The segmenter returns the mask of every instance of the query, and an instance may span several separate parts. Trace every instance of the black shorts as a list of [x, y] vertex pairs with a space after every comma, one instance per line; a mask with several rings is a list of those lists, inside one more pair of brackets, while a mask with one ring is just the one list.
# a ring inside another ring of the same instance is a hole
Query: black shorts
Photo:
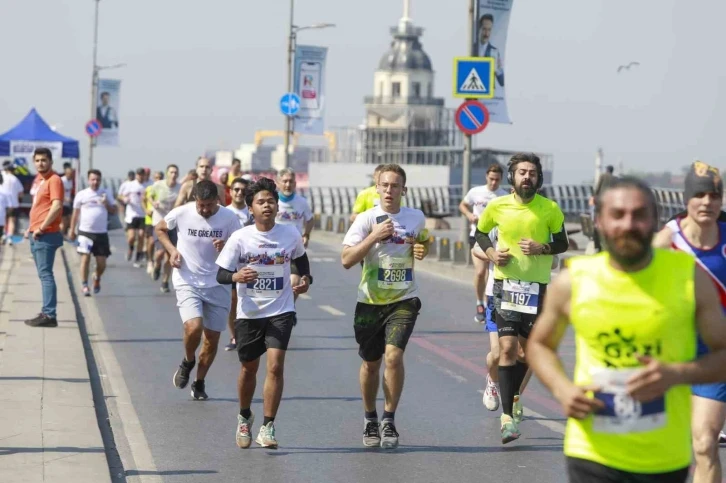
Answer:
[[236, 319], [235, 324], [235, 337], [239, 359], [242, 362], [254, 361], [263, 355], [268, 348], [286, 350], [290, 339], [296, 315], [295, 312], [288, 312], [280, 315], [258, 319]]
[[84, 236], [92, 240], [93, 244], [91, 248], [91, 254], [95, 257], [109, 257], [111, 254], [109, 238], [107, 233], [90, 233], [79, 231], [78, 234], [80, 236]]
[[126, 228], [127, 230], [136, 229], [143, 229], [145, 226], [145, 217], [134, 217], [131, 222], [127, 224]]
[[474, 249], [476, 247], [477, 243], [475, 237], [471, 236], [469, 238], [469, 243], [470, 249]]
[[17, 212], [18, 208], [10, 207], [6, 209], [6, 216], [8, 217], [12, 217], [17, 218]]
[[495, 310], [495, 320], [497, 327], [499, 337], [508, 336], [520, 336], [526, 339], [528, 338], [536, 319], [541, 312], [544, 298], [547, 288], [547, 284], [540, 284], [540, 291], [538, 301], [537, 314], [527, 314], [519, 312], [501, 309], [501, 304], [503, 293], [503, 280], [494, 279], [493, 290]]
[[290, 271], [291, 275], [295, 275], [300, 276], [299, 270], [297, 266], [294, 262], [294, 261], [290, 263]]
[[149, 224], [145, 224], [145, 234], [150, 237], [153, 236], [154, 232], [154, 226]]
[[608, 467], [591, 461], [578, 458], [566, 457], [567, 470], [570, 483], [684, 483], [688, 479], [689, 467], [670, 472], [653, 474], [633, 473], [623, 471]]
[[392, 345], [404, 350], [412, 333], [421, 307], [420, 298], [412, 298], [386, 305], [372, 305], [359, 302], [356, 306], [354, 318], [354, 330], [356, 341], [359, 345], [359, 355], [363, 360], [371, 362], [381, 359], [385, 352], [385, 345]]
[[65, 204], [62, 208], [62, 216], [64, 217], [71, 216], [73, 211], [73, 208], [70, 206], [65, 206]]

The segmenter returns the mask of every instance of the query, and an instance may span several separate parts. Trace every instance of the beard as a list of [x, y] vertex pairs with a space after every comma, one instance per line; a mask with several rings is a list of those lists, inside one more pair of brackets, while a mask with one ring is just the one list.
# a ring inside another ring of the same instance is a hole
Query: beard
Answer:
[[604, 244], [609, 254], [620, 264], [626, 266], [632, 266], [641, 262], [647, 257], [651, 250], [651, 245], [654, 234], [652, 233], [645, 235], [634, 231], [615, 236], [610, 236], [604, 233], [602, 234]]
[[534, 184], [525, 185], [521, 184], [519, 186], [515, 186], [515, 192], [520, 198], [525, 199], [530, 199], [534, 197], [537, 191], [537, 189]]

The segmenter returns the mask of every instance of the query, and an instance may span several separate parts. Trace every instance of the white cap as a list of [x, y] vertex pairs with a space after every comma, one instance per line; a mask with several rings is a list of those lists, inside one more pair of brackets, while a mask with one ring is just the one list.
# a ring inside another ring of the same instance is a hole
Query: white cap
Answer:
[[246, 181], [253, 182], [253, 179], [251, 175], [250, 174], [246, 174], [242, 176], [240, 177]]

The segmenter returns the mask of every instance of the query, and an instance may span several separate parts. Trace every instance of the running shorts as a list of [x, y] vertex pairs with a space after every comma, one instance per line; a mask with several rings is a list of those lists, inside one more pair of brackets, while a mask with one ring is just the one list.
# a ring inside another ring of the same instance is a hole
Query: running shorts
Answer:
[[495, 315], [494, 296], [488, 296], [485, 311], [485, 328], [486, 332], [490, 333], [494, 333], [498, 332], [497, 325], [495, 319]]
[[18, 214], [18, 208], [16, 207], [8, 207], [6, 210], [6, 217], [13, 217], [17, 218]]
[[78, 236], [84, 236], [91, 240], [93, 244], [90, 251], [94, 257], [109, 257], [111, 254], [109, 238], [107, 233], [91, 233], [85, 232], [78, 230]]
[[570, 483], [685, 483], [688, 477], [689, 469], [688, 467], [674, 471], [665, 473], [646, 474], [642, 473], [633, 473], [619, 470], [587, 460], [578, 458], [567, 457], [567, 470]]
[[73, 211], [73, 210], [72, 206], [68, 206], [64, 205], [62, 208], [62, 216], [64, 217], [71, 216]]
[[477, 243], [475, 237], [471, 236], [468, 238], [469, 242], [470, 249], [474, 249], [477, 245]]
[[359, 354], [362, 359], [370, 362], [380, 360], [384, 354], [386, 345], [392, 345], [404, 350], [413, 331], [421, 306], [420, 298], [415, 297], [386, 305], [372, 305], [359, 302], [356, 306], [354, 318], [354, 331], [356, 340], [359, 345]]
[[726, 404], [726, 383], [713, 383], [711, 384], [692, 385], [692, 395], [700, 397], [715, 400]]
[[126, 228], [127, 230], [134, 229], [143, 229], [145, 225], [145, 218], [143, 217], [134, 217], [131, 222], [127, 224]]
[[187, 285], [176, 287], [177, 304], [181, 318], [183, 323], [195, 318], [202, 318], [204, 328], [218, 332], [223, 332], [227, 326], [227, 322], [231, 303], [230, 287], [226, 285], [221, 285], [205, 288], [200, 288]]
[[153, 236], [154, 232], [154, 226], [150, 224], [145, 224], [144, 227], [146, 236]]
[[538, 299], [538, 307], [537, 314], [528, 314], [507, 310], [502, 310], [501, 305], [503, 293], [503, 280], [499, 279], [495, 279], [493, 285], [494, 303], [496, 315], [495, 320], [499, 337], [508, 336], [521, 336], [526, 339], [528, 338], [535, 321], [542, 309], [544, 297], [546, 293], [547, 285], [540, 283], [540, 291]]
[[237, 319], [234, 326], [238, 355], [240, 362], [248, 362], [256, 360], [264, 354], [268, 348], [287, 350], [296, 317], [295, 312], [287, 312], [274, 316], [257, 319]]

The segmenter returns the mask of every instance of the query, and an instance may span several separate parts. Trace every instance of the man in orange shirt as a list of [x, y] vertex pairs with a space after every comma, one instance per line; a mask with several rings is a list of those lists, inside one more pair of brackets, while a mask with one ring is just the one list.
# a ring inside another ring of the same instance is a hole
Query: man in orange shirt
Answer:
[[56, 251], [63, 243], [63, 238], [60, 229], [64, 195], [64, 188], [61, 179], [52, 169], [52, 152], [46, 148], [37, 148], [34, 152], [33, 159], [36, 170], [41, 178], [30, 213], [30, 225], [26, 235], [30, 240], [31, 250], [41, 283], [43, 304], [42, 312], [32, 319], [26, 320], [25, 324], [34, 327], [57, 327], [56, 311], [57, 301], [57, 290], [53, 270]]

